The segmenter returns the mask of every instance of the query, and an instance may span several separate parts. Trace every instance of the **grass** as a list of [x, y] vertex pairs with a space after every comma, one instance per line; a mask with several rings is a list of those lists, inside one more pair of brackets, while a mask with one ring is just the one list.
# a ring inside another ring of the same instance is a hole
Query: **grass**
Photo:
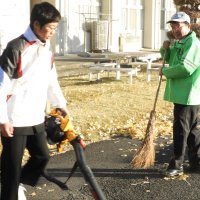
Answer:
[[[146, 72], [142, 70], [134, 81], [132, 85], [128, 84], [128, 78], [126, 75], [122, 75], [120, 81], [115, 80], [115, 75], [112, 73], [110, 78], [106, 78], [106, 73], [103, 73], [101, 81], [88, 81], [86, 76], [68, 77], [59, 79], [61, 86], [68, 103], [68, 108], [72, 117], [75, 130], [84, 137], [86, 141], [93, 142], [110, 138], [112, 135], [121, 134], [129, 135], [134, 138], [142, 139], [144, 136], [151, 109], [152, 110], [158, 83], [158, 72], [152, 72], [152, 81], [148, 82], [146, 80]], [[156, 109], [157, 115], [155, 126], [155, 135], [171, 134], [172, 122], [172, 104], [164, 101], [163, 96], [165, 81], [162, 82]]]

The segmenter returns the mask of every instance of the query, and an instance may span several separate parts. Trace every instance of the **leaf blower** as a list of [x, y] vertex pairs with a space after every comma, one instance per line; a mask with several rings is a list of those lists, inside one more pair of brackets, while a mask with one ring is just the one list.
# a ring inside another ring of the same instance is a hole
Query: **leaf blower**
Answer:
[[71, 121], [69, 117], [62, 109], [58, 108], [51, 110], [50, 114], [45, 117], [45, 127], [47, 135], [47, 140], [49, 144], [56, 144], [57, 146], [57, 150], [58, 152], [62, 152], [62, 148], [64, 144], [68, 142], [73, 146], [75, 153], [76, 157], [76, 161], [69, 175], [69, 176], [65, 182], [62, 182], [50, 175], [49, 175], [47, 171], [44, 172], [44, 177], [48, 180], [55, 183], [56, 184], [61, 188], [66, 190], [68, 188], [66, 184], [69, 179], [73, 174], [78, 166], [83, 175], [85, 180], [88, 184], [90, 188], [90, 190], [95, 200], [106, 200], [106, 199], [101, 189], [94, 176], [92, 171], [88, 165], [87, 165], [84, 151], [85, 147], [85, 144], [82, 138], [77, 134], [75, 132], [72, 125]]

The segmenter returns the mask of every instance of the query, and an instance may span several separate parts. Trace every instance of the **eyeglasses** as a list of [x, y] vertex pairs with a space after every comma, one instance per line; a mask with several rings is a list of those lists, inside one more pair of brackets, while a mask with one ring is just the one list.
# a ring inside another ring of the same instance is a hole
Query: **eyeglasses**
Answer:
[[187, 26], [184, 22], [183, 24], [178, 23], [176, 24], [170, 24], [171, 29], [174, 30], [179, 30]]
[[57, 29], [57, 27], [50, 26], [46, 26], [46, 29], [50, 32], [55, 32]]

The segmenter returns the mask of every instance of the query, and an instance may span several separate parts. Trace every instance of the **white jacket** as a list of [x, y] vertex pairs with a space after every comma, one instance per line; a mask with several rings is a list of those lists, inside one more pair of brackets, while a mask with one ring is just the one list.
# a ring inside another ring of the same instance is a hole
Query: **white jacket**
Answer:
[[53, 107], [66, 108], [66, 101], [63, 95], [57, 79], [57, 75], [55, 67], [52, 60], [52, 53], [50, 50], [50, 42], [48, 41], [44, 44], [35, 36], [30, 27], [29, 26], [25, 33], [21, 36], [9, 42], [0, 59], [0, 123], [11, 122], [14, 127], [21, 127], [37, 125], [44, 122], [45, 110], [47, 99]]

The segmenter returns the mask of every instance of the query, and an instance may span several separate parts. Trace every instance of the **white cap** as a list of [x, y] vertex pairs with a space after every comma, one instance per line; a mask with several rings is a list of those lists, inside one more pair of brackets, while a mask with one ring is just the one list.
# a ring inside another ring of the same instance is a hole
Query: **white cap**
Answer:
[[188, 22], [190, 25], [190, 16], [185, 13], [186, 12], [178, 12], [172, 16], [171, 19], [172, 20], [170, 20], [166, 23], [179, 22]]

